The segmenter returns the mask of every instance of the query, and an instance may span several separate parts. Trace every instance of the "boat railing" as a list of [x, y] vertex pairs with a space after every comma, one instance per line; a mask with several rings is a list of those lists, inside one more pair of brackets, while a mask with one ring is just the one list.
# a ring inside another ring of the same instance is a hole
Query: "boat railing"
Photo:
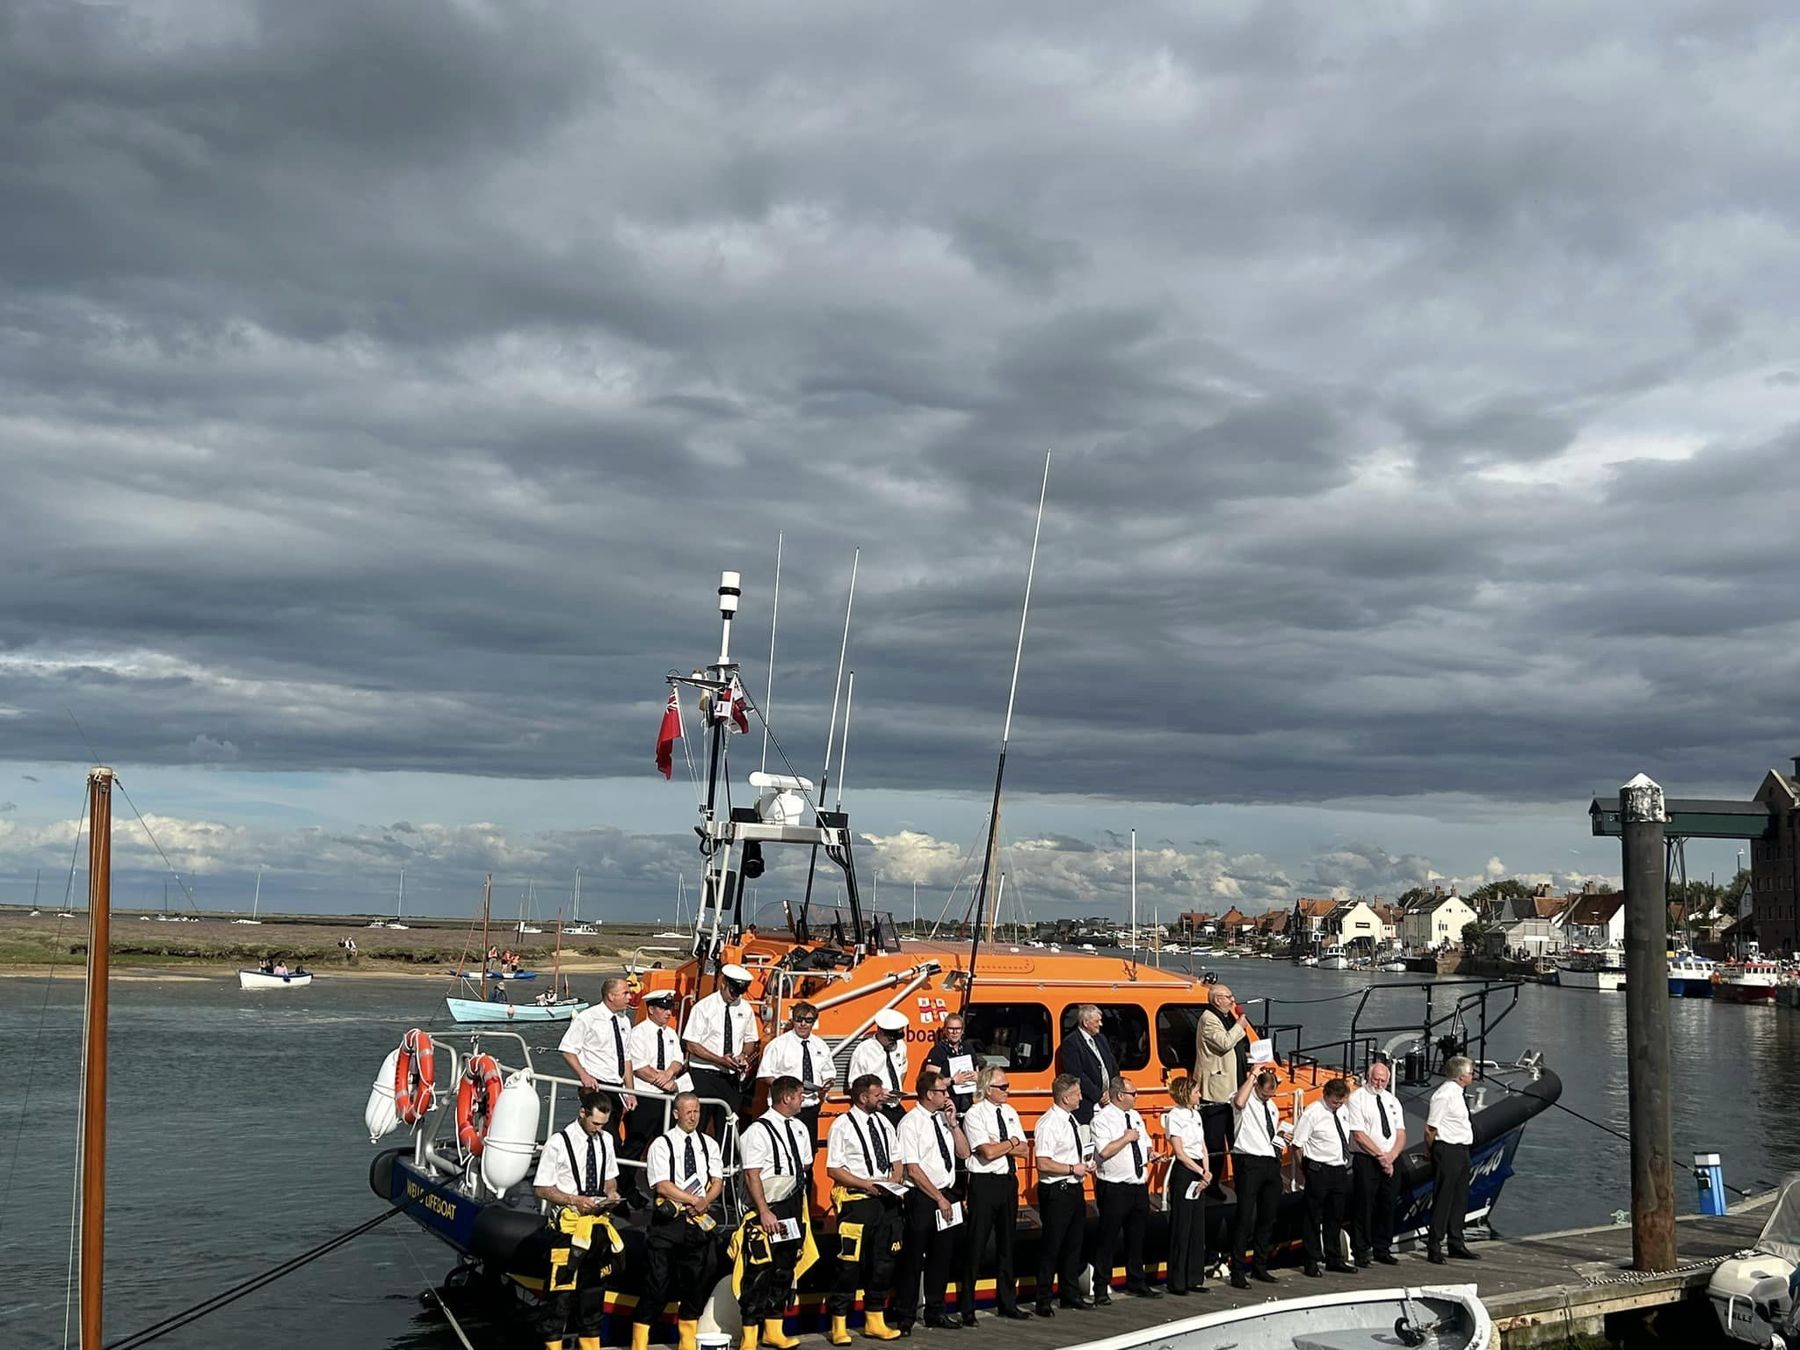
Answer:
[[[1489, 1035], [1517, 1007], [1520, 980], [1476, 979], [1384, 983], [1366, 988], [1358, 998], [1345, 1035], [1312, 1044], [1303, 1043], [1304, 1025], [1278, 1021], [1277, 1000], [1264, 999], [1262, 1036], [1273, 1041], [1277, 1056], [1315, 1084], [1343, 1072], [1361, 1074], [1379, 1051], [1390, 1056], [1404, 1045], [1408, 1081], [1420, 1081], [1453, 1054], [1467, 1054], [1476, 1062], [1478, 1077], [1489, 1060]], [[1423, 992], [1423, 1016], [1402, 1020], [1371, 1021], [1371, 1000], [1386, 999], [1373, 1005], [1375, 1011], [1391, 1007], [1391, 996], [1409, 991]], [[1448, 1007], [1441, 1001], [1448, 992]]]

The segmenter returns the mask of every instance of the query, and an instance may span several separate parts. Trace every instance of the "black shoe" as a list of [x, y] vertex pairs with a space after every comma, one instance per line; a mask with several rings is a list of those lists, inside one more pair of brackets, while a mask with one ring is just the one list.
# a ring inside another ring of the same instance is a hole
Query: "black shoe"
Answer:
[[927, 1328], [935, 1330], [962, 1330], [962, 1324], [960, 1319], [947, 1315], [926, 1316], [923, 1323]]
[[1448, 1264], [1446, 1258], [1441, 1250], [1435, 1249], [1430, 1249], [1427, 1253], [1427, 1259], [1431, 1264], [1442, 1265]]
[[1082, 1311], [1091, 1310], [1096, 1306], [1096, 1302], [1083, 1298], [1076, 1298], [1062, 1299], [1060, 1306], [1066, 1309]]
[[1322, 1268], [1317, 1263], [1307, 1263], [1304, 1267], [1304, 1273], [1307, 1277], [1316, 1278], [1321, 1278], [1323, 1274]]
[[1369, 1269], [1373, 1262], [1371, 1254], [1363, 1254], [1355, 1257], [1354, 1262], [1355, 1269]]
[[1355, 1274], [1358, 1267], [1352, 1264], [1341, 1261], [1327, 1262], [1326, 1269], [1334, 1273]]
[[1229, 1283], [1232, 1288], [1247, 1290], [1251, 1287], [1246, 1276], [1240, 1271], [1233, 1271], [1229, 1277]]
[[1373, 1260], [1378, 1263], [1391, 1266], [1400, 1264], [1398, 1260], [1391, 1252], [1381, 1252], [1374, 1255]]
[[1170, 1296], [1179, 1297], [1184, 1297], [1188, 1295], [1188, 1290], [1171, 1286], [1164, 1291]]
[[1039, 1318], [1053, 1318], [1055, 1315], [1055, 1308], [1051, 1303], [1041, 1302], [1035, 1305], [1035, 1316]]
[[1273, 1284], [1280, 1282], [1266, 1268], [1258, 1267], [1251, 1270], [1251, 1277], [1260, 1282]]
[[1093, 1306], [1105, 1307], [1111, 1305], [1112, 1301], [1111, 1294], [1103, 1290], [1098, 1292], [1093, 1296], [1092, 1301]]
[[[1021, 1308], [1013, 1308], [1011, 1309], [999, 1309], [997, 1315], [1003, 1319], [1012, 1320], [1028, 1320], [1032, 1318], [1032, 1312]], [[1048, 1316], [1054, 1314], [1040, 1307], [1038, 1314]]]
[[977, 1324], [976, 1314], [972, 1311], [968, 1311], [960, 1313], [960, 1322], [961, 1326], [969, 1328], [975, 1327]]
[[895, 1323], [892, 1328], [898, 1332], [899, 1336], [903, 1338], [911, 1338], [914, 1328], [914, 1323]]
[[1139, 1298], [1150, 1299], [1158, 1299], [1162, 1297], [1162, 1291], [1148, 1285], [1135, 1288], [1129, 1288], [1125, 1291]]
[[1454, 1259], [1472, 1261], [1480, 1260], [1479, 1256], [1466, 1246], [1458, 1245], [1452, 1245], [1449, 1249], [1449, 1256]]

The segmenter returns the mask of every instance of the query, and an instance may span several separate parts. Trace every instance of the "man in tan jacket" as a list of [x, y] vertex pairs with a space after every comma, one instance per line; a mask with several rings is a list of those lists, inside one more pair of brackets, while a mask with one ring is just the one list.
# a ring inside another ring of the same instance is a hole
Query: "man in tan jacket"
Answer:
[[1234, 1096], [1248, 1071], [1248, 1045], [1255, 1032], [1227, 984], [1219, 983], [1211, 987], [1208, 1006], [1202, 1010], [1198, 1022], [1194, 1076], [1199, 1088], [1199, 1108], [1206, 1139], [1209, 1167], [1213, 1176], [1213, 1198], [1222, 1198], [1218, 1183], [1229, 1148]]

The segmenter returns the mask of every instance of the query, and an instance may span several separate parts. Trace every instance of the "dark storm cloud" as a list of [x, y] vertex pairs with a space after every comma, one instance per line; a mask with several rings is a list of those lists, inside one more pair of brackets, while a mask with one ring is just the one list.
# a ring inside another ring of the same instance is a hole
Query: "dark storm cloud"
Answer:
[[[1316, 15], [1254, 7], [1147, 6], [1121, 26], [1071, 2], [976, 13], [845, 6], [585, 13], [548, 6], [167, 4], [138, 8], [22, 3], [0, 16], [0, 459], [0, 711], [16, 758], [76, 758], [63, 707], [118, 761], [541, 776], [644, 773], [663, 673], [703, 662], [716, 642], [715, 573], [747, 574], [738, 650], [759, 698], [775, 534], [786, 531], [777, 730], [808, 772], [821, 758], [850, 551], [861, 545], [853, 783], [982, 792], [997, 744], [1042, 452], [1056, 448], [1010, 780], [1027, 789], [1191, 801], [1290, 801], [1460, 792], [1552, 801], [1651, 763], [1691, 790], [1739, 787], [1792, 725], [1796, 394], [1786, 318], [1800, 289], [1789, 137], [1800, 99], [1781, 59], [1793, 21], [1775, 6]], [[1419, 870], [1404, 857], [1344, 868], [1391, 877]], [[1298, 883], [1246, 864], [1272, 895]]]

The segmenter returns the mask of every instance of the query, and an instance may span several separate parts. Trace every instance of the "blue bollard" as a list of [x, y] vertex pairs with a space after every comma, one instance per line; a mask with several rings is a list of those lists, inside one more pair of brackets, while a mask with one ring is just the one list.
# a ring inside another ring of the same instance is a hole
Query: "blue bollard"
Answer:
[[1717, 1216], [1727, 1214], [1727, 1201], [1720, 1155], [1716, 1153], [1694, 1154], [1694, 1175], [1697, 1183], [1699, 1211], [1704, 1215]]

